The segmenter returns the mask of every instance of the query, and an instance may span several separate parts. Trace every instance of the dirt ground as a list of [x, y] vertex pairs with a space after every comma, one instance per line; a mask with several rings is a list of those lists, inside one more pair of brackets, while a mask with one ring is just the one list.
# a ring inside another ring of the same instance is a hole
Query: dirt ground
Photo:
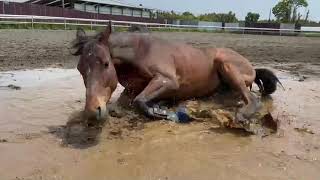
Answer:
[[[164, 33], [154, 33], [155, 36], [170, 40], [186, 42], [197, 47], [225, 47], [232, 48], [246, 57], [255, 64], [272, 66], [277, 69], [288, 70], [293, 73], [298, 73], [320, 76], [319, 62], [320, 56], [319, 46], [320, 42], [320, 38], [298, 37], [271, 36], [249, 35], [228, 34], [210, 33], [175, 32]], [[57, 67], [72, 68], [76, 65], [78, 59], [70, 54], [70, 43], [75, 36], [75, 31], [61, 31], [57, 30], [53, 31], [43, 30], [0, 30], [0, 60], [1, 64], [0, 69], [1, 71], [31, 68]]]
[[[276, 72], [286, 89], [285, 91], [279, 89], [272, 97], [272, 115], [282, 123], [278, 133], [263, 138], [240, 131], [222, 129], [207, 122], [195, 122], [188, 124], [178, 124], [166, 121], [147, 122], [139, 116], [133, 115], [109, 119], [107, 124], [83, 134], [80, 126], [72, 126], [71, 133], [66, 137], [66, 128], [70, 122], [80, 120], [84, 102], [85, 91], [81, 77], [75, 68], [78, 59], [70, 55], [68, 46], [75, 35], [75, 31], [6, 30], [0, 30], [0, 179], [8, 180], [65, 179], [154, 179], [158, 180], [179, 179], [230, 179], [245, 180], [249, 179], [306, 180], [314, 180], [320, 177], [320, 70], [320, 38], [244, 35], [209, 33], [154, 33], [155, 36], [172, 40], [187, 42], [197, 47], [228, 47], [236, 50], [249, 59], [256, 66], [271, 68]], [[112, 101], [115, 102], [122, 90], [120, 86], [114, 94]], [[20, 90], [5, 88], [10, 84], [21, 86]]]

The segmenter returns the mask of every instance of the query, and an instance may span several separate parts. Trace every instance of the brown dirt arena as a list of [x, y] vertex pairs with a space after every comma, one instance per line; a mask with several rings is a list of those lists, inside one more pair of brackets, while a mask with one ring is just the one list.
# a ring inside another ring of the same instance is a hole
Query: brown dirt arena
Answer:
[[[255, 66], [272, 68], [280, 78], [286, 88], [285, 92], [280, 89], [273, 95], [273, 116], [279, 120], [281, 125], [278, 133], [264, 138], [247, 134], [241, 131], [233, 131], [219, 128], [207, 122], [195, 122], [188, 124], [177, 124], [165, 121], [147, 122], [134, 115], [120, 118], [110, 118], [108, 123], [99, 129], [86, 132], [95, 134], [99, 140], [91, 144], [89, 138], [82, 142], [83, 137], [89, 137], [85, 134], [77, 133], [81, 127], [73, 127], [73, 144], [66, 145], [64, 132], [67, 122], [79, 120], [84, 102], [84, 89], [82, 80], [76, 69], [77, 59], [69, 54], [69, 44], [75, 36], [75, 31], [20, 30], [0, 30], [0, 179], [8, 180], [67, 179], [141, 179], [146, 180], [223, 179], [246, 180], [250, 179], [299, 180], [313, 180], [320, 177], [320, 62], [320, 38], [269, 36], [210, 33], [154, 32], [155, 36], [171, 40], [186, 42], [197, 47], [226, 47], [234, 49], [252, 61]], [[21, 90], [17, 90], [6, 88], [6, 82], [21, 86]], [[112, 98], [114, 102], [121, 92], [120, 87]]]

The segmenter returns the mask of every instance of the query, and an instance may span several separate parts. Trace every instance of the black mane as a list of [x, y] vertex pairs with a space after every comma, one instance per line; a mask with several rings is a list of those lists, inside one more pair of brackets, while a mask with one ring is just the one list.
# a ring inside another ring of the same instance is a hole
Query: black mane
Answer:
[[[102, 32], [100, 32], [95, 35], [91, 36], [87, 36], [79, 38], [76, 38], [72, 43], [72, 48], [77, 50], [73, 53], [71, 53], [72, 55], [77, 56], [81, 55], [82, 54], [84, 49], [89, 49], [91, 50], [95, 48], [97, 43], [98, 43], [101, 36], [102, 36]], [[128, 30], [130, 32], [139, 32], [144, 33], [149, 32], [147, 28], [147, 27], [139, 25], [131, 25]], [[80, 28], [78, 28], [78, 32], [80, 30], [84, 31]]]

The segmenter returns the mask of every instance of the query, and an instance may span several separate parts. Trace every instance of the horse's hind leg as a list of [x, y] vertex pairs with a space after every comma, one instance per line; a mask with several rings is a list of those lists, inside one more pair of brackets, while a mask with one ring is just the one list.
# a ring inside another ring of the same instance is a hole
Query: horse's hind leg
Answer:
[[247, 81], [245, 78], [246, 76], [241, 74], [237, 68], [232, 64], [233, 63], [220, 61], [218, 59], [217, 64], [219, 73], [222, 75], [224, 82], [228, 84], [235, 90], [241, 93], [242, 98], [244, 101], [245, 105], [240, 109], [238, 111], [236, 115], [236, 119], [239, 121], [244, 121], [256, 112], [258, 108], [258, 103], [257, 98], [254, 97], [250, 92], [248, 88], [247, 87]]
[[[134, 100], [134, 102], [142, 112], [146, 115], [150, 117], [161, 118], [166, 118], [167, 116], [167, 112], [162, 111], [162, 112], [155, 112], [153, 107], [151, 107], [149, 103], [156, 98], [160, 97], [162, 95], [171, 91], [176, 90], [179, 88], [178, 82], [169, 78], [165, 77], [161, 75], [158, 75], [152, 79], [146, 87]], [[159, 110], [161, 111], [161, 109], [157, 109]]]

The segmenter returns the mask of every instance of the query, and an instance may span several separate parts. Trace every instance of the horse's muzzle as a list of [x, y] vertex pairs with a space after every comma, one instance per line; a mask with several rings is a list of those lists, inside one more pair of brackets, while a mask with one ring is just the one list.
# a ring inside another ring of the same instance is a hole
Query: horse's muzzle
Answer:
[[91, 119], [102, 120], [108, 117], [106, 116], [108, 115], [106, 105], [104, 105], [102, 106], [97, 107], [95, 110], [86, 110], [86, 112], [85, 112], [88, 119]]

